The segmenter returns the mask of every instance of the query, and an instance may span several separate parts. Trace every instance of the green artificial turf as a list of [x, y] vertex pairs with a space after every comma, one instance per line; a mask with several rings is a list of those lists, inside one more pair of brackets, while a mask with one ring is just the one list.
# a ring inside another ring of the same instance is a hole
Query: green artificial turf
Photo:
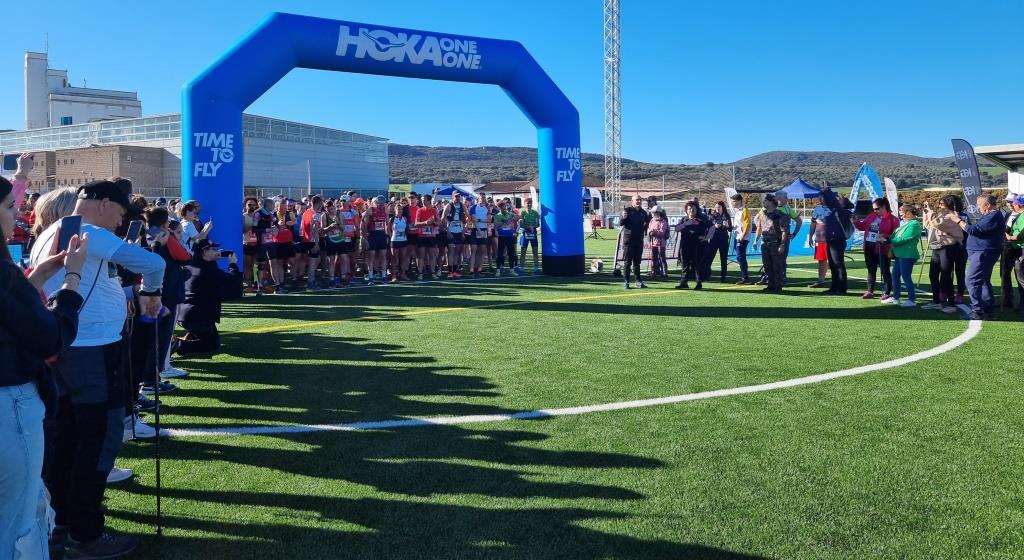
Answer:
[[[1024, 465], [1024, 386], [1011, 350], [1022, 334], [1020, 321], [989, 321], [974, 340], [944, 355], [908, 365], [810, 386], [679, 404], [547, 419], [350, 432], [175, 438], [162, 441], [164, 537], [146, 537], [140, 558], [1017, 558], [1024, 547], [1021, 470]], [[571, 279], [537, 278], [354, 289], [341, 292], [248, 298], [226, 305], [221, 356], [175, 362], [192, 373], [165, 402], [163, 424], [173, 428], [328, 424], [370, 420], [500, 413], [665, 396], [794, 378], [902, 357], [946, 342], [964, 331], [967, 323], [938, 312], [899, 309], [856, 298], [825, 298], [803, 287], [782, 295], [762, 295], [757, 287], [710, 284], [705, 292], [675, 292], [668, 281], [628, 292], [608, 274]], [[118, 464], [137, 470], [136, 481], [108, 490], [109, 524], [119, 531], [151, 534], [154, 508], [153, 443], [127, 443]], [[794, 264], [789, 284], [804, 284], [814, 266]]]

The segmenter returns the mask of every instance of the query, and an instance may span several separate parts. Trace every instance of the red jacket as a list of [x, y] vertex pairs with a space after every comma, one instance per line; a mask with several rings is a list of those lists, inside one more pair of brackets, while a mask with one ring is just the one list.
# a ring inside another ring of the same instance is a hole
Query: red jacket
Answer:
[[[900, 227], [900, 222], [898, 218], [890, 212], [887, 216], [881, 219], [878, 230], [878, 234], [884, 237], [886, 241], [881, 243], [877, 244], [878, 253], [883, 255], [888, 254], [890, 247], [888, 240], [896, 229]], [[862, 219], [854, 221], [854, 226], [859, 230], [865, 232], [864, 243], [865, 251], [869, 245], [867, 233], [871, 225], [879, 217], [874, 211]]]

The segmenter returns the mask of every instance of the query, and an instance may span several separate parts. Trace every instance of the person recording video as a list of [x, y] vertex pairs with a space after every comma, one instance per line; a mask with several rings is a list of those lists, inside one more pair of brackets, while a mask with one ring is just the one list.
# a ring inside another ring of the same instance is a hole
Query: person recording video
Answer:
[[[221, 304], [225, 300], [241, 297], [242, 289], [242, 275], [237, 265], [237, 256], [232, 252], [221, 252], [218, 244], [203, 239], [196, 242], [191, 263], [185, 268], [190, 276], [185, 282], [185, 294], [184, 301], [178, 305], [177, 320], [186, 331], [186, 336], [175, 340], [175, 350], [179, 355], [214, 352], [220, 347], [219, 334], [216, 325], [221, 319]], [[228, 272], [223, 271], [218, 265], [217, 260], [222, 257], [228, 259]]]

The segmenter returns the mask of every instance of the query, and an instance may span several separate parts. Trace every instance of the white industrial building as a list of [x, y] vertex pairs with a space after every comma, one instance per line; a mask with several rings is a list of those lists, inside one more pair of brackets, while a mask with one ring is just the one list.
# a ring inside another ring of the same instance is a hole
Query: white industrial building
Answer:
[[[181, 114], [165, 115], [0, 133], [0, 154], [4, 155], [4, 173], [12, 172], [16, 154], [24, 152], [49, 153], [44, 161], [53, 162], [51, 169], [40, 169], [31, 186], [40, 190], [63, 186], [75, 186], [85, 180], [121, 175], [136, 179], [138, 191], [148, 195], [174, 197], [179, 196], [181, 179]], [[363, 194], [382, 194], [388, 191], [389, 171], [387, 139], [340, 130], [247, 114], [243, 114], [243, 163], [244, 185], [249, 192], [297, 195], [308, 191], [334, 194], [342, 190], [355, 190]], [[139, 150], [115, 149], [128, 146], [149, 149], [142, 165]]]
[[71, 86], [67, 70], [50, 69], [48, 63], [48, 54], [26, 51], [24, 69], [25, 118], [25, 129], [33, 129], [61, 125], [68, 125], [142, 116], [142, 105], [136, 92], [132, 92]]

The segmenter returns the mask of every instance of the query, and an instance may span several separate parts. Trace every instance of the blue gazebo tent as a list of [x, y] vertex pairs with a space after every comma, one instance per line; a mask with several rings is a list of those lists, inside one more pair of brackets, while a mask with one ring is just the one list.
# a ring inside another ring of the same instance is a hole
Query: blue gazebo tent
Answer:
[[786, 193], [791, 200], [799, 199], [816, 198], [821, 197], [821, 189], [808, 183], [798, 176], [790, 185], [780, 190]]

